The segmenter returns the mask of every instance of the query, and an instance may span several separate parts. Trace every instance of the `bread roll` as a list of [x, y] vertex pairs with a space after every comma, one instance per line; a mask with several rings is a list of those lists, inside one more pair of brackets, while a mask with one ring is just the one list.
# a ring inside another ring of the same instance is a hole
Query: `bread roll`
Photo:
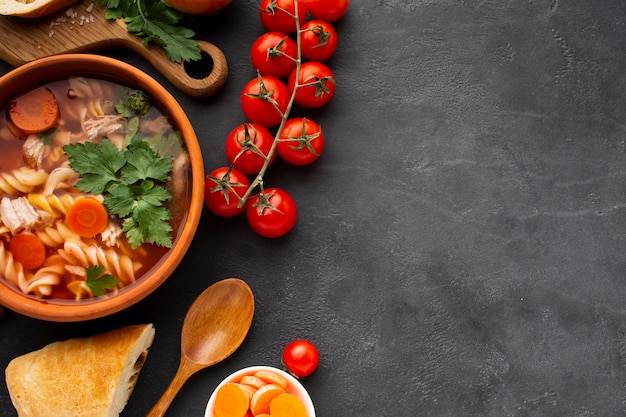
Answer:
[[136, 383], [138, 376], [154, 338], [154, 329], [152, 324], [130, 326], [82, 339], [73, 339], [52, 343], [41, 349], [13, 359], [8, 365], [5, 372], [6, 382], [11, 399], [19, 417], [117, 417], [126, 405]]
[[42, 17], [53, 13], [75, 2], [77, 0], [0, 0], [0, 14], [18, 16], [28, 18]]

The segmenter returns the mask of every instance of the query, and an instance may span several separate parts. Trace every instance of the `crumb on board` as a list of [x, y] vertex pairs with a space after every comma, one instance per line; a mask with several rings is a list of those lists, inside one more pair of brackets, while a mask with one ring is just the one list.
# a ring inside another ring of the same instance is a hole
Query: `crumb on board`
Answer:
[[94, 8], [94, 3], [90, 3], [88, 7], [85, 10], [88, 15], [81, 14], [79, 17], [79, 13], [72, 8], [67, 9], [64, 15], [59, 16], [54, 20], [50, 22], [49, 26], [49, 30], [48, 37], [51, 38], [55, 35], [54, 27], [68, 26], [71, 31], [75, 25], [83, 26], [83, 25], [91, 23], [95, 21], [94, 16], [91, 14]]

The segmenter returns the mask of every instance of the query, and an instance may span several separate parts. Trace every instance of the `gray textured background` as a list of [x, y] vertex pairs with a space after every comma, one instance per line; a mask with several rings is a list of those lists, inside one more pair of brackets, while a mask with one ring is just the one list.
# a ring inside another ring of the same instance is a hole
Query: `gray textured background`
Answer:
[[[158, 335], [124, 416], [143, 416], [161, 395], [178, 364], [180, 329], [185, 311], [200, 291], [219, 279], [234, 275], [247, 281], [255, 292], [257, 307], [250, 335], [232, 358], [193, 377], [174, 402], [168, 416], [201, 416], [211, 391], [227, 373], [252, 364], [278, 365], [281, 348], [291, 339], [305, 337], [317, 343], [323, 357], [319, 370], [305, 381], [320, 417], [363, 416], [405, 417], [420, 416], [626, 416], [625, 225], [626, 130], [625, 95], [626, 4], [616, 0], [474, 0], [353, 0], [349, 14], [335, 26], [340, 35], [340, 49], [329, 63], [340, 85], [333, 103], [321, 110], [302, 112], [323, 125], [328, 145], [318, 164], [302, 169], [277, 163], [266, 182], [290, 190], [300, 207], [297, 228], [279, 241], [256, 237], [242, 219], [222, 220], [205, 212], [191, 249], [178, 270], [157, 292], [126, 313], [84, 324], [49, 324], [10, 313], [0, 321], [0, 369], [13, 357], [63, 338], [86, 335], [131, 323], [154, 322]], [[125, 50], [105, 53], [135, 64], [161, 80], [178, 97], [198, 132], [207, 172], [225, 163], [223, 144], [229, 131], [244, 120], [237, 99], [242, 86], [255, 75], [247, 57], [252, 41], [263, 32], [257, 17], [257, 1], [235, 0], [222, 14], [196, 23], [198, 37], [213, 42], [226, 53], [231, 71], [228, 84], [216, 98], [199, 100], [180, 95], [142, 59]], [[0, 386], [0, 415], [15, 416], [5, 386]]]

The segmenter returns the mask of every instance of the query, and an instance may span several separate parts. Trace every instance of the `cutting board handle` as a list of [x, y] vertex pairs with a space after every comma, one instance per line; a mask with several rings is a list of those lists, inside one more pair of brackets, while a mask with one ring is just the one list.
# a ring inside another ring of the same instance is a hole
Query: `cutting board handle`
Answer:
[[184, 93], [194, 97], [205, 97], [210, 96], [218, 92], [224, 85], [228, 77], [228, 67], [226, 58], [221, 50], [217, 47], [209, 42], [198, 40], [198, 44], [202, 53], [202, 59], [200, 63], [206, 63], [211, 70], [209, 74], [203, 78], [197, 78], [190, 76], [185, 67], [185, 63], [178, 63], [174, 62], [167, 57], [161, 48], [147, 48], [141, 43], [132, 42], [140, 47], [132, 48], [146, 59], [164, 76], [178, 89]]

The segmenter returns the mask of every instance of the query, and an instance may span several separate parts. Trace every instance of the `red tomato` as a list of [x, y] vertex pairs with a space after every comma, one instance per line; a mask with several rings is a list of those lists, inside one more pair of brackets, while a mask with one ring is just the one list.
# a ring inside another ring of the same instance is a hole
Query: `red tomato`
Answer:
[[280, 124], [288, 106], [291, 97], [291, 93], [282, 81], [275, 77], [258, 75], [258, 77], [252, 80], [245, 85], [241, 95], [241, 103], [242, 109], [245, 115], [251, 122], [260, 124], [266, 127], [271, 127]]
[[349, 6], [349, 0], [305, 0], [307, 10], [313, 18], [328, 21], [334, 21], [344, 16]]
[[211, 172], [205, 179], [205, 205], [215, 214], [222, 217], [233, 217], [243, 212], [246, 208], [246, 204], [243, 204], [239, 207], [240, 200], [244, 195], [250, 185], [250, 181], [245, 174], [235, 168], [227, 167], [220, 167]]
[[268, 75], [280, 78], [287, 77], [296, 66], [297, 52], [297, 46], [294, 40], [284, 34], [277, 32], [267, 32], [256, 39], [251, 48], [251, 60], [254, 67], [263, 75]]
[[305, 165], [310, 164], [319, 158], [324, 147], [324, 136], [319, 125], [310, 119], [302, 118], [294, 118], [286, 121], [280, 136], [280, 140], [277, 146], [277, 151], [284, 160], [295, 165]]
[[295, 16], [296, 12], [296, 8], [295, 4], [297, 3], [298, 20], [301, 26], [306, 20], [306, 11], [305, 0], [262, 0], [260, 6], [260, 19], [265, 28], [269, 31], [274, 31], [287, 34], [295, 33], [297, 29]]
[[[336, 84], [335, 78], [331, 70], [325, 65], [321, 63], [312, 61], [301, 64], [300, 69], [300, 76], [298, 82], [298, 86], [295, 97], [295, 102], [303, 107], [312, 108], [320, 107], [328, 103], [335, 94]], [[288, 83], [290, 91], [293, 91], [296, 86], [296, 76], [297, 70], [293, 70], [289, 78]]]
[[294, 377], [302, 378], [311, 375], [317, 368], [319, 363], [320, 357], [318, 350], [312, 343], [306, 340], [295, 340], [287, 345], [283, 351], [282, 356], [282, 361], [284, 365]]
[[324, 61], [330, 58], [335, 52], [338, 45], [338, 37], [337, 33], [330, 23], [320, 20], [309, 20], [301, 27], [301, 44], [302, 56], [307, 59], [313, 61]]
[[[227, 159], [238, 169], [246, 174], [258, 174], [263, 166], [274, 140], [274, 136], [264, 127], [258, 124], [250, 123], [245, 123], [232, 130], [227, 138], [225, 148]], [[271, 156], [270, 165], [274, 159], [274, 155]]]
[[248, 222], [254, 231], [263, 237], [272, 238], [281, 237], [291, 230], [295, 225], [297, 218], [297, 209], [294, 199], [285, 191], [278, 188], [269, 188], [262, 192], [252, 197], [246, 210], [246, 214]]
[[231, 3], [231, 0], [166, 0], [166, 3], [173, 8], [181, 12], [194, 15], [206, 15], [215, 13], [221, 10]]

